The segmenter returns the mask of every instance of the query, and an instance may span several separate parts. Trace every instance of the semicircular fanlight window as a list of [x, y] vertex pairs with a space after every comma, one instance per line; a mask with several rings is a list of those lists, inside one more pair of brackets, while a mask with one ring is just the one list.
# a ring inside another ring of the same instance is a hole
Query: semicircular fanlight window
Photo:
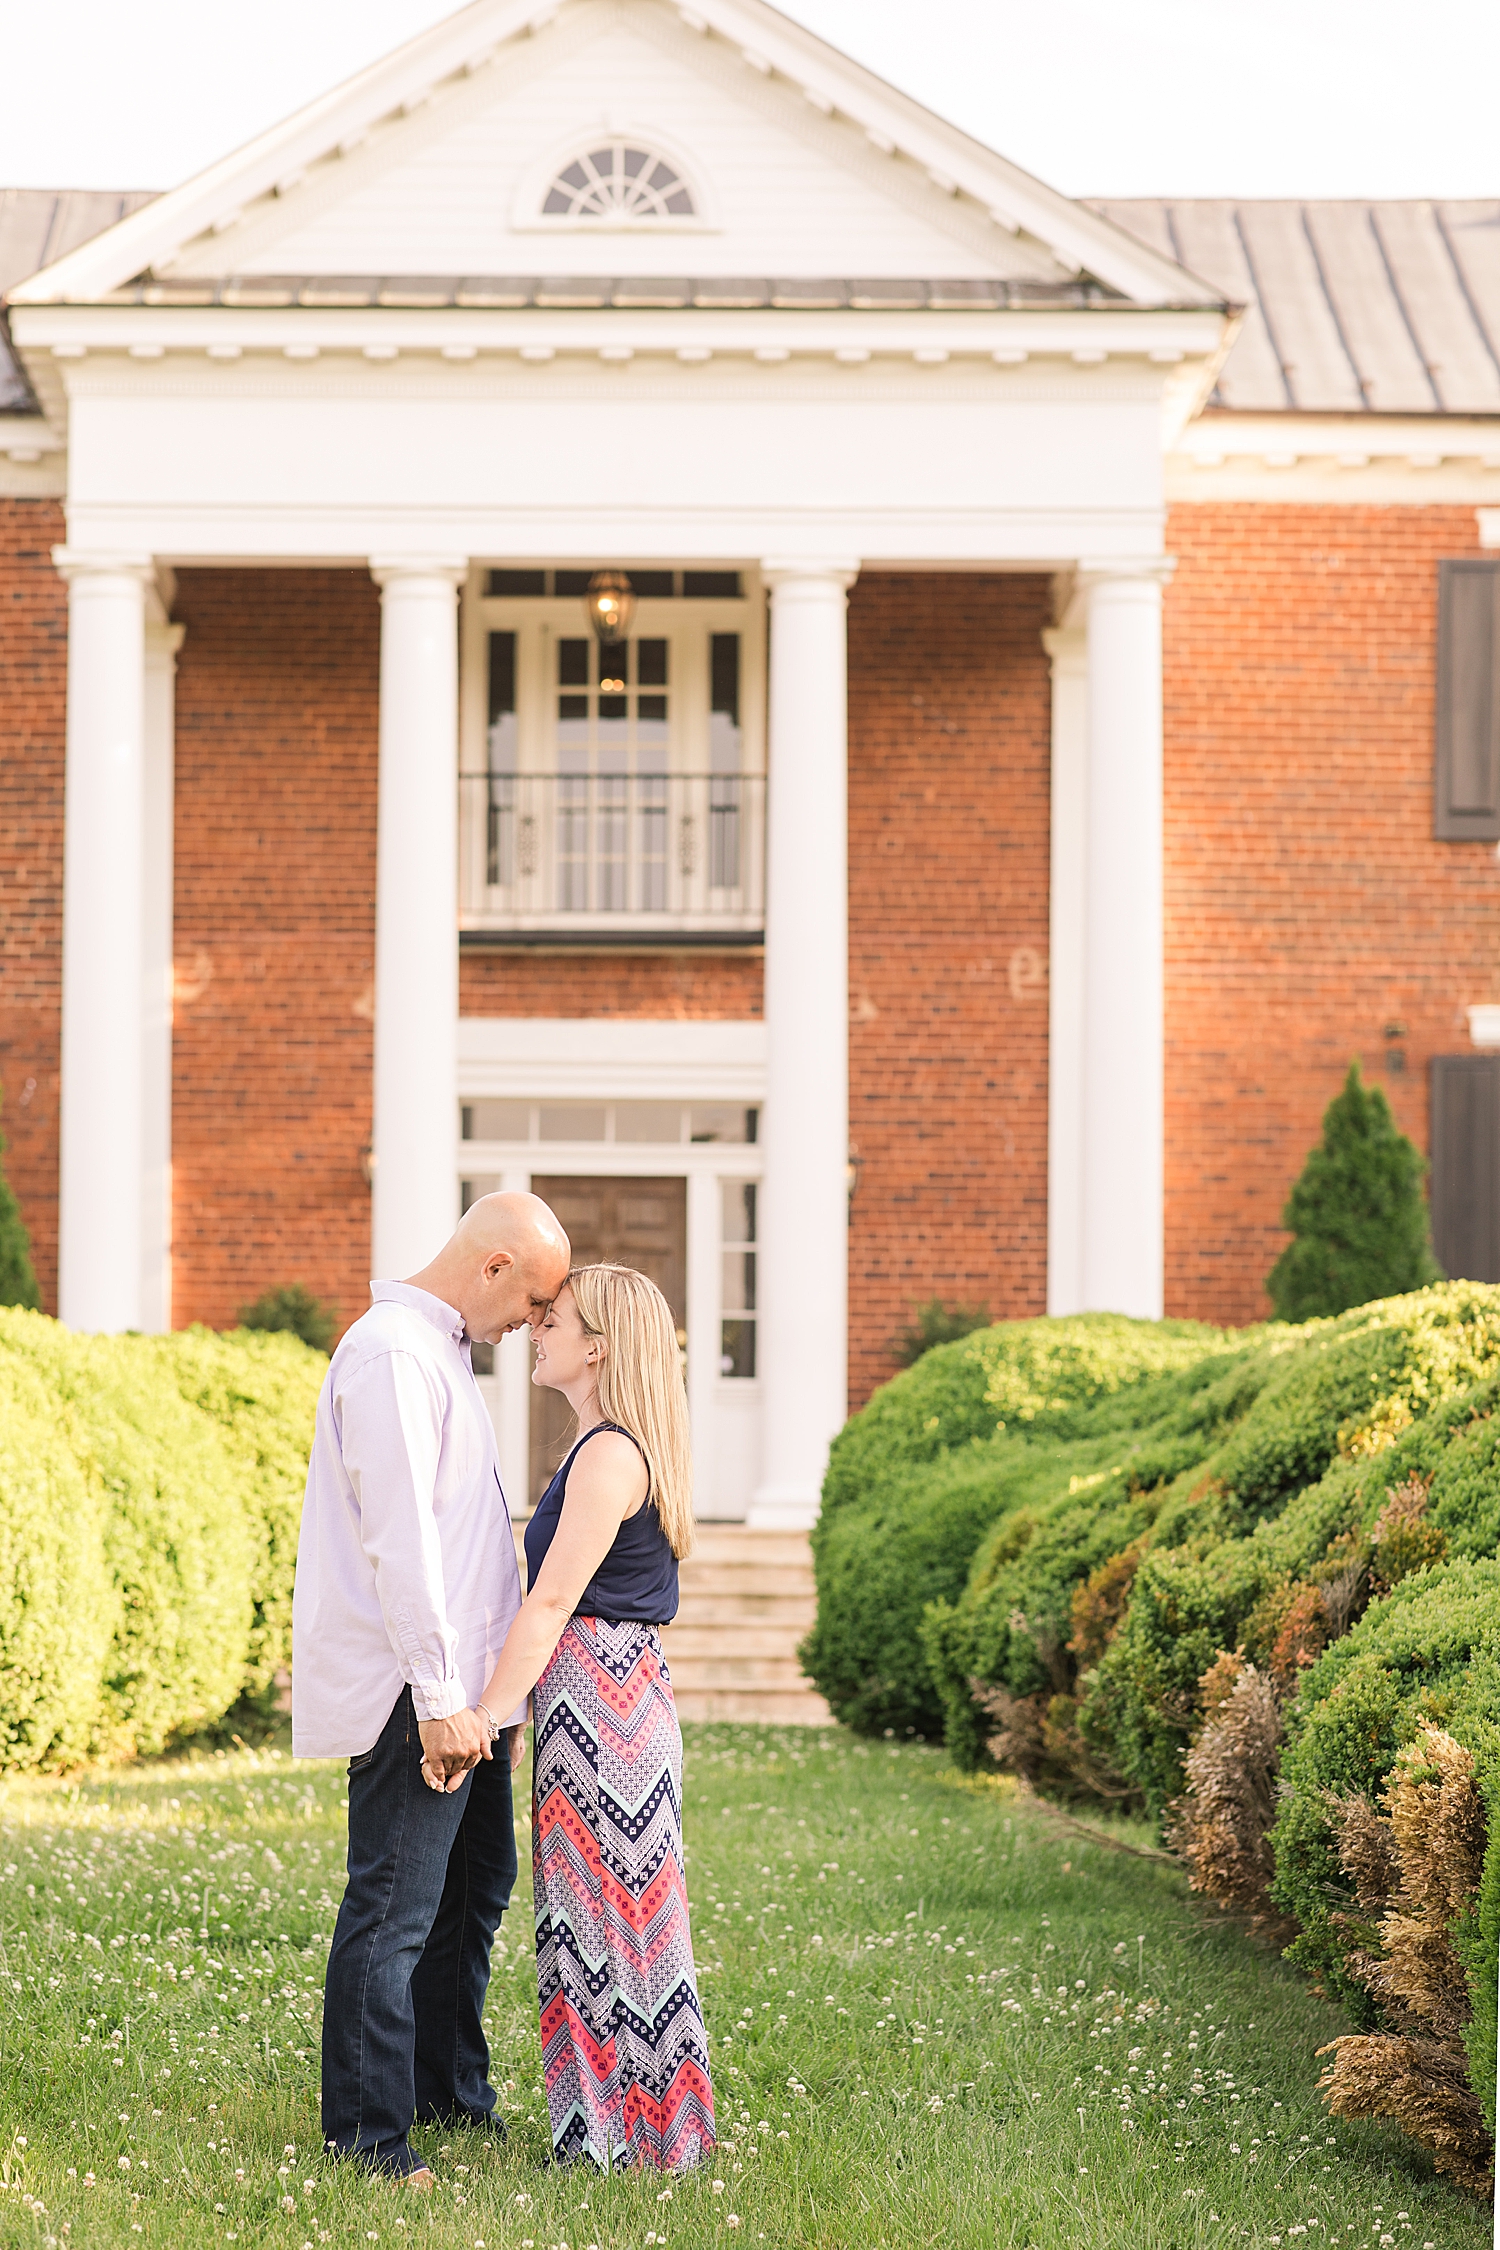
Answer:
[[697, 216], [692, 192], [674, 165], [648, 148], [627, 140], [603, 142], [573, 160], [557, 175], [542, 204], [543, 215], [577, 220], [634, 221]]

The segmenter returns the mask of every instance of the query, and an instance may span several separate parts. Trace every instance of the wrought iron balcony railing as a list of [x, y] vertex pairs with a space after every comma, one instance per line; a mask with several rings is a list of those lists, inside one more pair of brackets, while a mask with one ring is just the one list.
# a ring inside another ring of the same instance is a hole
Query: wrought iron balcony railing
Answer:
[[461, 922], [471, 930], [640, 930], [646, 928], [747, 938], [759, 933], [764, 921], [764, 776], [712, 774], [470, 774], [461, 775]]

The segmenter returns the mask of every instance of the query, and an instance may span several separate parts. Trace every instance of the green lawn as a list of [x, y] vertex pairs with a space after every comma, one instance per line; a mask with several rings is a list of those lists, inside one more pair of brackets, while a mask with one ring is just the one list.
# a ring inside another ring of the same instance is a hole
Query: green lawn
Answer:
[[278, 1749], [183, 1757], [73, 1783], [9, 1783], [0, 1790], [0, 2242], [91, 2247], [430, 2243], [434, 2250], [649, 2250], [652, 2245], [1125, 2246], [1163, 2250], [1234, 2242], [1476, 2250], [1489, 2240], [1488, 2212], [1436, 2181], [1393, 2132], [1330, 2124], [1316, 2096], [1314, 2049], [1342, 2027], [1336, 2012], [1189, 1896], [1176, 1869], [1093, 1842], [999, 1789], [961, 1785], [935, 1751], [786, 1730], [690, 1729], [687, 1777], [689, 1875], [724, 2145], [708, 2172], [675, 2182], [547, 2172], [523, 1823], [521, 1898], [497, 1945], [491, 2035], [512, 2133], [500, 2153], [445, 2134], [430, 2146], [441, 2188], [426, 2201], [320, 2161], [316, 2090], [321, 1973], [341, 1880], [341, 1769], [296, 1764]]

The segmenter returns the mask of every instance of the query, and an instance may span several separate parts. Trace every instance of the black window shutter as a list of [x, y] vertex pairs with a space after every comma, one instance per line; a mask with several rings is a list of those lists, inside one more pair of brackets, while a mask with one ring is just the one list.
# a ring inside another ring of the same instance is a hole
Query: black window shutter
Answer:
[[1431, 1101], [1431, 1215], [1434, 1253], [1448, 1278], [1500, 1282], [1500, 1053], [1434, 1057], [1432, 1064]]
[[1440, 563], [1434, 834], [1441, 840], [1500, 840], [1500, 560], [1454, 560]]

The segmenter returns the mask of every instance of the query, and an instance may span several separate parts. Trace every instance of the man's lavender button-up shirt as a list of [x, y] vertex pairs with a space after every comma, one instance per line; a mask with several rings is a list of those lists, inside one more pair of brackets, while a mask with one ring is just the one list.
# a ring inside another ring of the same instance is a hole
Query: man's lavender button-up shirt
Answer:
[[491, 1421], [475, 1384], [462, 1317], [438, 1297], [400, 1282], [374, 1282], [372, 1307], [349, 1329], [335, 1352], [320, 1396], [301, 1525], [293, 1606], [292, 1714], [294, 1756], [355, 1756], [373, 1747], [406, 1683], [419, 1720], [445, 1718], [471, 1706], [482, 1693], [523, 1597]]

